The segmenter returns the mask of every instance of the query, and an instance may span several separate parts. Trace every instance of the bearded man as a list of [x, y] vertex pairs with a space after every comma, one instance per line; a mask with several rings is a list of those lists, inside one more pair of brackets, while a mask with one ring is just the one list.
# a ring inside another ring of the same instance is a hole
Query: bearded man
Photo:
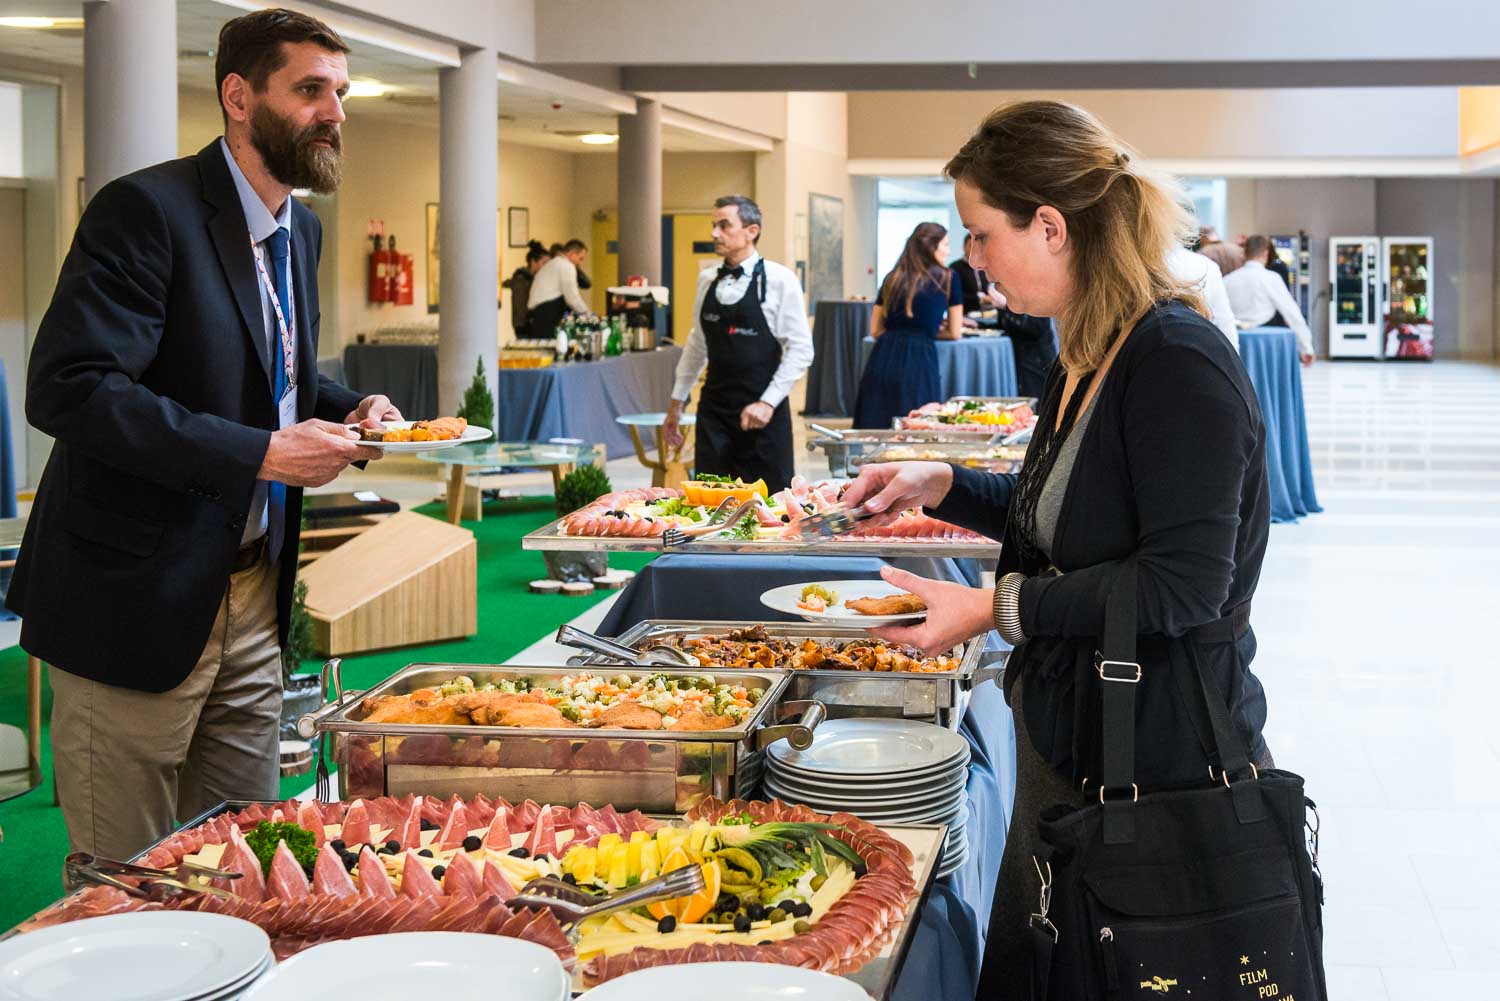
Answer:
[[219, 800], [276, 798], [279, 778], [278, 726], [282, 695], [281, 659], [296, 568], [302, 487], [324, 485], [352, 462], [380, 456], [344, 426], [401, 418], [385, 396], [364, 397], [317, 375], [319, 221], [290, 195], [294, 186], [330, 193], [339, 182], [348, 48], [335, 32], [311, 17], [285, 10], [264, 10], [227, 22], [220, 35], [215, 69], [226, 133], [193, 156], [147, 168], [103, 186], [82, 217], [30, 356], [26, 402], [28, 421], [55, 440], [28, 523], [7, 604], [23, 617], [21, 645], [52, 667], [52, 747], [58, 789], [73, 849], [124, 859]]

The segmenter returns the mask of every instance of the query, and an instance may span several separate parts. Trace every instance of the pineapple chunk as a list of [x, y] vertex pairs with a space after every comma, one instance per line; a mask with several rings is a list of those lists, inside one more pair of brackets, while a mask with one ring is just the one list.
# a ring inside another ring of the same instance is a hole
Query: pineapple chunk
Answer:
[[648, 841], [640, 846], [640, 874], [643, 882], [653, 878], [659, 873], [660, 865], [660, 859], [657, 841]]
[[689, 837], [687, 851], [694, 861], [701, 861], [701, 854], [707, 837], [711, 830], [711, 826], [707, 821], [699, 820], [693, 823]]
[[631, 833], [629, 841], [630, 844], [640, 844], [646, 841], [650, 838], [650, 833], [645, 831], [638, 830]]
[[612, 833], [608, 833], [601, 836], [598, 845], [599, 856], [601, 860], [607, 857], [614, 848], [622, 843], [622, 839], [619, 834]]
[[570, 871], [578, 883], [591, 883], [596, 879], [597, 853], [595, 849], [589, 848], [580, 848], [571, 853], [568, 857]]
[[626, 862], [627, 877], [632, 876], [640, 877], [642, 866], [642, 846], [640, 842], [633, 840], [628, 844], [624, 846]]
[[610, 854], [610, 860], [608, 872], [608, 882], [617, 889], [625, 887], [628, 881], [629, 873], [625, 847], [621, 845], [615, 845]]

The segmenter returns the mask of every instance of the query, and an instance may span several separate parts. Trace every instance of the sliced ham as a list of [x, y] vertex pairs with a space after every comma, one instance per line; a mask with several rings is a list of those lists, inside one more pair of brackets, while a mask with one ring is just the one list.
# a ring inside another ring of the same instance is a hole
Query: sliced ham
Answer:
[[310, 893], [308, 881], [301, 866], [296, 860], [284, 839], [279, 841], [271, 862], [266, 883], [268, 894], [284, 901], [295, 901], [307, 897]]
[[420, 857], [412, 850], [408, 849], [405, 853], [403, 861], [401, 895], [416, 900], [442, 896], [442, 890]]
[[500, 801], [482, 841], [484, 847], [506, 851], [510, 850], [512, 842], [510, 829], [511, 817], [509, 808], [504, 801]]
[[261, 864], [237, 827], [233, 832], [220, 863], [219, 868], [240, 873], [240, 879], [219, 881], [222, 886], [249, 902], [257, 904], [266, 899], [267, 888]]
[[451, 849], [460, 847], [468, 834], [468, 816], [464, 805], [461, 801], [452, 805], [446, 821], [440, 832], [438, 839], [441, 849]]
[[[482, 793], [479, 793], [467, 804], [472, 823], [477, 827], [488, 825], [493, 817], [498, 804]], [[498, 803], [504, 803], [501, 799]]]
[[313, 833], [318, 847], [322, 847], [325, 841], [324, 821], [323, 816], [318, 804], [312, 800], [299, 806], [297, 812], [297, 825]]
[[353, 881], [340, 856], [333, 848], [331, 844], [325, 843], [320, 851], [314, 867], [312, 886], [314, 893], [342, 898], [359, 896], [359, 892]]
[[356, 846], [370, 843], [372, 836], [368, 807], [363, 799], [356, 799], [349, 807], [344, 816], [340, 837], [349, 850], [354, 850]]
[[414, 849], [421, 849], [421, 827], [423, 798], [418, 796], [412, 804], [408, 813], [399, 830], [393, 836], [403, 848]]
[[480, 872], [472, 860], [466, 854], [460, 853], [453, 856], [446, 868], [442, 884], [442, 890], [447, 896], [472, 899], [483, 895]]
[[531, 830], [541, 809], [540, 805], [529, 799], [512, 809], [512, 833], [523, 833]]
[[502, 902], [507, 901], [516, 896], [517, 892], [495, 861], [487, 859], [484, 864], [481, 881], [482, 887], [484, 893], [493, 895]]
[[361, 849], [357, 866], [357, 872], [359, 876], [359, 887], [361, 896], [370, 899], [396, 899], [396, 894], [381, 859], [367, 846]]
[[540, 811], [532, 830], [524, 844], [527, 851], [533, 858], [544, 854], [552, 858], [558, 854], [554, 816], [549, 807]]

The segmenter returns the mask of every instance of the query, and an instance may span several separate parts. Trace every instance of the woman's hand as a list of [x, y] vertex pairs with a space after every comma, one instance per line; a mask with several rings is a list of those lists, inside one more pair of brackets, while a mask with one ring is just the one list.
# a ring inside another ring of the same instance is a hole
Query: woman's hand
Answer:
[[896, 515], [911, 507], [935, 507], [945, 498], [952, 486], [953, 466], [940, 462], [895, 462], [864, 465], [857, 479], [848, 486], [842, 500], [851, 508], [862, 505], [871, 513]]
[[889, 643], [905, 644], [918, 648], [926, 656], [940, 656], [968, 639], [984, 634], [993, 628], [993, 591], [944, 581], [930, 580], [887, 565], [881, 572], [885, 580], [922, 598], [928, 607], [927, 618], [914, 626], [892, 626], [869, 630], [872, 634]]

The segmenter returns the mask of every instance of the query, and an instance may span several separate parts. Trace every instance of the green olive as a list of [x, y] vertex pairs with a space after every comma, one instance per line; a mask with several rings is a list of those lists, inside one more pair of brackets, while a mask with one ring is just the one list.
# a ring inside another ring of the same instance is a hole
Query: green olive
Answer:
[[811, 924], [805, 920], [797, 920], [794, 924], [794, 932], [797, 934], [804, 934], [811, 931]]
[[811, 888], [816, 891], [822, 888], [822, 886], [826, 884], [827, 878], [821, 875], [815, 875], [810, 882]]

